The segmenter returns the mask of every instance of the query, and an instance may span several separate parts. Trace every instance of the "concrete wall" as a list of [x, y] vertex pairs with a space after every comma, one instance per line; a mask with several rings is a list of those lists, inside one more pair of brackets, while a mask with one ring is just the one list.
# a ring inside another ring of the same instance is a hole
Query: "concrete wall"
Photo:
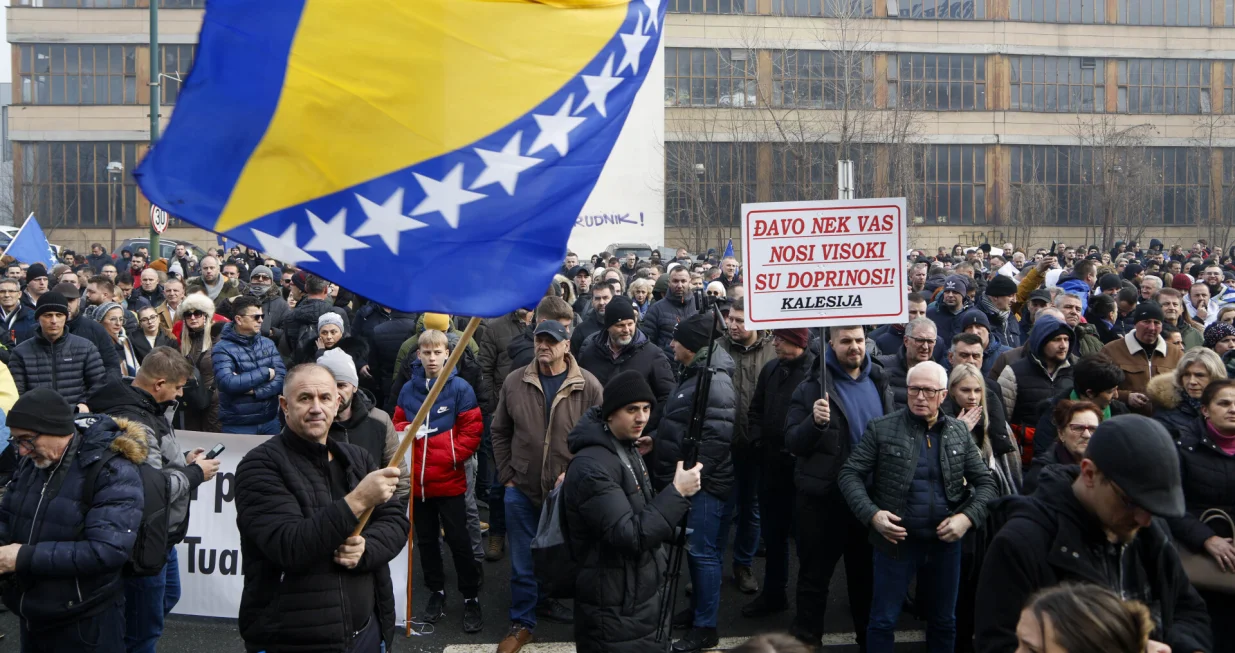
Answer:
[[[88, 252], [91, 243], [98, 242], [111, 251], [111, 229], [89, 229], [57, 228], [46, 231], [48, 239], [51, 243], [80, 252]], [[205, 250], [218, 245], [215, 233], [192, 227], [178, 227], [168, 229], [162, 237], [190, 242]], [[146, 238], [149, 234], [149, 228], [117, 228], [116, 233], [117, 246], [127, 238]]]

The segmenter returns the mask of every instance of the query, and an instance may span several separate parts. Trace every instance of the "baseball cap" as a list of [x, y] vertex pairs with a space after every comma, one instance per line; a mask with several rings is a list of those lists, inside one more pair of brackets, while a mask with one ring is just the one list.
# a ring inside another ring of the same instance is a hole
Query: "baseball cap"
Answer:
[[1185, 505], [1176, 446], [1164, 426], [1158, 421], [1140, 415], [1124, 414], [1104, 421], [1093, 434], [1085, 450], [1085, 456], [1126, 494], [1130, 501], [1154, 515], [1166, 518], [1179, 518], [1185, 515]]
[[1051, 302], [1051, 295], [1049, 290], [1042, 289], [1032, 291], [1029, 298], [1031, 302], [1036, 300], [1044, 302], [1048, 304]]
[[551, 336], [558, 342], [564, 341], [569, 337], [564, 326], [559, 322], [555, 320], [544, 320], [538, 324], [534, 332], [534, 336], [545, 335]]
[[56, 285], [51, 291], [59, 293], [67, 299], [76, 299], [80, 297], [80, 291], [76, 285], [68, 282], [64, 282]]

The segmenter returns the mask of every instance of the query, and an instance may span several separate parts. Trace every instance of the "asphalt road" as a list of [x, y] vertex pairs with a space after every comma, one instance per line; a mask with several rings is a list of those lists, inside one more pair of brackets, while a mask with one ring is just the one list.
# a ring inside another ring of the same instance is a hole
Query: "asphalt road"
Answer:
[[[464, 634], [461, 625], [461, 597], [453, 588], [453, 565], [447, 554], [445, 560], [448, 582], [447, 614], [432, 634], [410, 638], [398, 637], [395, 650], [422, 653], [491, 653], [508, 628], [510, 557], [497, 562], [485, 564], [485, 580], [481, 595], [485, 624], [483, 631], [473, 635]], [[162, 653], [222, 653], [244, 651], [235, 620], [173, 616], [168, 621], [158, 649]], [[722, 646], [732, 646], [755, 634], [786, 629], [791, 619], [791, 611], [757, 621], [741, 617], [740, 609], [754, 597], [743, 595], [728, 578], [723, 588], [719, 621]], [[844, 587], [843, 566], [839, 566], [831, 588], [828, 611], [823, 617], [827, 653], [857, 651], [852, 643], [852, 626]], [[573, 640], [572, 626], [541, 622], [536, 631], [537, 643], [567, 643]], [[0, 614], [0, 631], [8, 635], [0, 642], [0, 652], [18, 651], [16, 618], [8, 612]], [[921, 624], [903, 616], [898, 641], [922, 641]], [[414, 569], [415, 589], [413, 604], [417, 614], [423, 608], [426, 596], [418, 563]], [[524, 648], [525, 653], [570, 653], [572, 646], [538, 646]], [[763, 559], [756, 558], [756, 578], [762, 579]], [[909, 643], [897, 647], [903, 651], [918, 650], [922, 645]], [[683, 592], [678, 601], [679, 610], [689, 605]], [[791, 579], [796, 577], [796, 557], [791, 562]], [[683, 565], [683, 583], [690, 576]], [[731, 571], [726, 560], [726, 574]]]

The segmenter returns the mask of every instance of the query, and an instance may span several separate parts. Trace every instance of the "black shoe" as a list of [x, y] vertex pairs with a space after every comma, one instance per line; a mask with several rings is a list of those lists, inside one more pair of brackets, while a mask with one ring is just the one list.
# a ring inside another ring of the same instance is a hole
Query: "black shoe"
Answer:
[[788, 608], [788, 601], [784, 596], [780, 596], [773, 598], [766, 594], [760, 594], [757, 598], [752, 601], [742, 608], [741, 612], [744, 617], [755, 619], [761, 618], [786, 611]]
[[465, 633], [476, 633], [481, 631], [483, 627], [483, 618], [481, 608], [478, 599], [465, 599], [463, 609], [463, 628]]
[[421, 618], [422, 621], [428, 623], [437, 623], [445, 614], [445, 594], [443, 590], [438, 592], [432, 592]]
[[675, 642], [672, 647], [673, 653], [698, 653], [704, 650], [714, 648], [719, 645], [719, 640], [716, 628], [692, 628], [685, 637]]
[[672, 621], [672, 626], [676, 628], [689, 628], [693, 626], [694, 610], [691, 608], [687, 608], [675, 614]]
[[569, 625], [574, 623], [574, 619], [573, 610], [555, 599], [547, 599], [538, 605], [536, 610], [537, 618], [556, 623]]

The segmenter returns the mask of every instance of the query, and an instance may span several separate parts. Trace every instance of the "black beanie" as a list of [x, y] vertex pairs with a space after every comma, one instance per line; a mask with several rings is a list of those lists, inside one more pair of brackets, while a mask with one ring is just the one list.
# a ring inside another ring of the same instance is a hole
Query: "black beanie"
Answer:
[[36, 262], [28, 267], [26, 271], [26, 282], [29, 283], [35, 279], [48, 276], [47, 270], [44, 264]]
[[708, 346], [712, 339], [713, 331], [713, 316], [707, 313], [698, 313], [677, 324], [672, 338], [692, 352], [697, 352]]
[[990, 297], [1001, 297], [1013, 295], [1017, 294], [1017, 286], [1016, 282], [1006, 275], [997, 274], [988, 282], [985, 294]]
[[637, 321], [637, 316], [631, 299], [622, 295], [618, 295], [611, 300], [606, 307], [604, 317], [604, 327], [607, 329], [622, 320], [633, 320]]
[[58, 392], [46, 387], [41, 387], [28, 390], [20, 396], [6, 416], [7, 427], [29, 430], [41, 435], [65, 436], [75, 434], [74, 410]]
[[1165, 318], [1163, 310], [1157, 302], [1151, 301], [1138, 304], [1132, 313], [1132, 324], [1145, 320], [1156, 320], [1160, 322], [1165, 322]]
[[36, 303], [35, 316], [37, 318], [45, 313], [52, 312], [58, 312], [68, 316], [69, 312], [66, 298], [58, 292], [47, 292], [40, 296]]
[[630, 404], [638, 402], [648, 402], [655, 408], [655, 396], [649, 385], [642, 374], [633, 370], [628, 370], [615, 375], [604, 387], [601, 409], [601, 419], [605, 420], [614, 412]]

